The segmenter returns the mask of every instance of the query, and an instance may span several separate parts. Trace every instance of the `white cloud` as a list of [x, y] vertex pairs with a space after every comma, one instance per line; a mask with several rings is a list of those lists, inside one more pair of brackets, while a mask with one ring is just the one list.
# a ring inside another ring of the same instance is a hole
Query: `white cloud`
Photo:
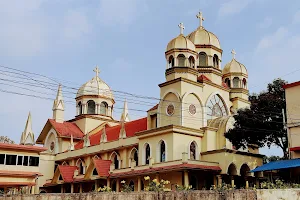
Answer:
[[226, 2], [221, 4], [221, 6], [219, 10], [219, 16], [221, 16], [221, 17], [230, 15], [239, 13], [249, 5], [253, 0], [230, 0]]
[[72, 11], [68, 11], [64, 18], [64, 36], [68, 39], [72, 39], [70, 40], [77, 39], [78, 39], [90, 33], [92, 29], [92, 26], [89, 24], [87, 16], [82, 12], [78, 11], [70, 10]]
[[100, 4], [99, 9], [98, 18], [102, 24], [107, 25], [128, 25], [135, 21], [139, 15], [141, 13], [145, 11], [146, 7], [145, 1], [143, 0], [100, 0]]
[[265, 17], [263, 21], [260, 23], [258, 25], [259, 28], [264, 29], [268, 28], [272, 25], [273, 21], [271, 17]]
[[296, 12], [294, 16], [293, 22], [296, 23], [300, 23], [300, 10]]
[[283, 43], [287, 41], [284, 41], [284, 38], [285, 40], [288, 34], [288, 30], [284, 27], [279, 27], [273, 34], [263, 37], [259, 42], [257, 46], [256, 51], [259, 52], [266, 49], [274, 47], [277, 44]]

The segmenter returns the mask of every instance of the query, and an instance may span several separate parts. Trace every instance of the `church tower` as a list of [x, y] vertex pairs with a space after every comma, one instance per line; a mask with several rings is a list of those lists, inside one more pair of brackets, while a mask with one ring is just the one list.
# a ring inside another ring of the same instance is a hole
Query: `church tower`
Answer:
[[29, 111], [29, 113], [25, 127], [24, 131], [21, 136], [20, 144], [23, 145], [34, 145], [35, 143], [34, 134], [32, 130], [32, 123], [31, 114]]
[[56, 98], [54, 101], [52, 111], [53, 109], [53, 118], [56, 122], [61, 123], [65, 122], [64, 121], [64, 103], [62, 93], [62, 87], [63, 86], [59, 85]]
[[238, 109], [248, 107], [250, 106], [250, 103], [248, 99], [249, 94], [248, 85], [247, 87], [248, 79], [248, 73], [246, 67], [242, 64], [236, 60], [235, 56], [236, 54], [235, 50], [232, 50], [232, 60], [227, 64], [225, 66], [222, 72], [223, 74], [222, 78], [223, 80], [230, 89], [230, 101], [231, 99], [233, 105], [230, 109], [231, 113], [234, 114]]

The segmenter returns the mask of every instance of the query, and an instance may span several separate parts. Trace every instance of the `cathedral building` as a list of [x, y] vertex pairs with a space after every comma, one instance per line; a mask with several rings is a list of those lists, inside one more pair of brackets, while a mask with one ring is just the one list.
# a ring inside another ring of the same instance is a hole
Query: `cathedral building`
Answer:
[[183, 23], [179, 24], [180, 34], [167, 44], [165, 54], [166, 64], [165, 81], [159, 84], [160, 90], [160, 102], [147, 111], [147, 115], [142, 119], [130, 120], [126, 100], [121, 118], [116, 120], [113, 116], [115, 102], [113, 91], [99, 76], [99, 70], [96, 66], [94, 77], [79, 88], [76, 97], [76, 116], [72, 119], [65, 120], [64, 115], [65, 106], [62, 91], [62, 86], [59, 86], [56, 98], [53, 105], [53, 119], [48, 119], [35, 143], [43, 145], [47, 150], [40, 154], [40, 160], [39, 173], [43, 175], [38, 179], [35, 191], [44, 192], [68, 192], [73, 193], [93, 191], [100, 187], [109, 186], [114, 191], [120, 191], [122, 179], [133, 187], [135, 191], [142, 191], [147, 184], [143, 177], [169, 180], [167, 187], [172, 190], [177, 185], [191, 186], [195, 189], [209, 188], [213, 185], [225, 183], [235, 185], [239, 187], [248, 187], [258, 183], [258, 174], [250, 173], [251, 170], [262, 164], [262, 156], [254, 145], [246, 149], [237, 149], [224, 137], [224, 133], [233, 127], [234, 121], [233, 116], [237, 110], [249, 106], [248, 95], [248, 75], [246, 67], [235, 58], [235, 50], [232, 51], [232, 59], [222, 67], [222, 59], [223, 51], [218, 37], [213, 33], [205, 29], [203, 25], [204, 19], [201, 12], [197, 16], [200, 22], [199, 26], [191, 33], [185, 36]]

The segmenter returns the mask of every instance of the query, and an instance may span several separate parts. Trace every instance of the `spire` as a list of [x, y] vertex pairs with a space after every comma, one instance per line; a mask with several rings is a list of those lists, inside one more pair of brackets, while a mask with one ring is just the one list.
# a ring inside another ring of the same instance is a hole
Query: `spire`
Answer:
[[71, 151], [75, 149], [74, 144], [73, 138], [73, 134], [71, 134], [70, 145], [70, 149]]
[[199, 11], [199, 13], [195, 16], [199, 19], [200, 23], [200, 28], [203, 28], [203, 21], [205, 20], [203, 16], [201, 11]]
[[183, 24], [184, 23], [180, 23], [178, 26], [180, 29], [180, 34], [183, 34], [183, 31], [185, 28]]
[[54, 101], [52, 111], [53, 109], [53, 118], [56, 122], [63, 123], [64, 121], [64, 103], [62, 93], [62, 87], [60, 83], [59, 85], [56, 98]]
[[24, 131], [21, 136], [21, 139], [20, 144], [23, 145], [34, 145], [35, 143], [33, 130], [32, 132], [32, 123], [31, 114], [29, 111], [29, 113], [26, 124]]
[[120, 121], [129, 122], [130, 120], [128, 110], [127, 100], [125, 98], [123, 110]]
[[235, 59], [235, 57], [236, 53], [234, 49], [232, 49], [231, 54], [232, 54], [232, 58]]
[[121, 120], [120, 124], [121, 122], [121, 127], [119, 135], [119, 139], [127, 138], [126, 137], [125, 122], [126, 121]]
[[102, 132], [100, 139], [100, 143], [104, 143], [107, 142], [106, 128], [106, 125], [105, 125]]

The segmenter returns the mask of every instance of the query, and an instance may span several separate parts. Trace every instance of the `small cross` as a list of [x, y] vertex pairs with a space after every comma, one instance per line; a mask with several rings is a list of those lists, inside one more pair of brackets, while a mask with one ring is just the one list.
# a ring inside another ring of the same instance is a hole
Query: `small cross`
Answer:
[[236, 53], [234, 49], [232, 49], [231, 53], [234, 60], [235, 58]]
[[199, 12], [196, 16], [200, 21], [200, 27], [203, 27], [203, 21], [205, 20], [202, 14], [202, 12]]
[[185, 28], [183, 24], [184, 23], [180, 23], [178, 26], [180, 29], [180, 34], [183, 34], [183, 31]]
[[93, 71], [96, 73], [96, 77], [98, 77], [100, 72], [99, 68], [98, 67], [97, 65], [96, 67]]

